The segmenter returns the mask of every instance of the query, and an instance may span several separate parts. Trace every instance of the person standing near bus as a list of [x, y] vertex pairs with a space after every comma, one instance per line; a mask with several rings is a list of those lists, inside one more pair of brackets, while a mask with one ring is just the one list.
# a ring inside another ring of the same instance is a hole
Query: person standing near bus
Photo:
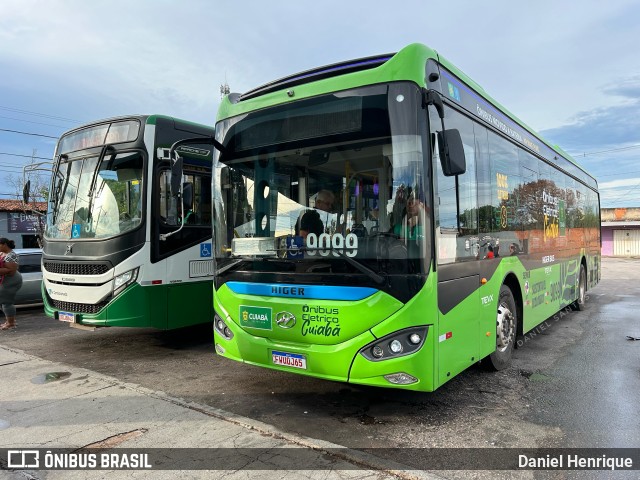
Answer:
[[16, 247], [14, 241], [6, 238], [0, 238], [0, 274], [2, 278], [0, 285], [0, 305], [7, 320], [0, 326], [0, 330], [7, 330], [16, 327], [15, 317], [16, 315], [16, 309], [14, 304], [16, 295], [22, 284], [22, 277], [18, 270], [18, 255], [12, 250]]
[[485, 259], [495, 259], [494, 248], [491, 244], [488, 244], [487, 249], [488, 249], [487, 253], [484, 258]]

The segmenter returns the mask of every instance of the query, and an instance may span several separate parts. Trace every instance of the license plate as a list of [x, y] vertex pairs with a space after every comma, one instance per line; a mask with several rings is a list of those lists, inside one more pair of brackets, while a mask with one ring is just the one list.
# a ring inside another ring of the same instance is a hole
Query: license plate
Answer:
[[64, 312], [60, 311], [59, 313], [58, 311], [58, 319], [61, 321], [67, 322], [74, 323], [76, 322], [76, 318], [74, 313]]
[[277, 351], [272, 351], [272, 361], [274, 365], [284, 366], [301, 369], [307, 369], [306, 359], [304, 355]]

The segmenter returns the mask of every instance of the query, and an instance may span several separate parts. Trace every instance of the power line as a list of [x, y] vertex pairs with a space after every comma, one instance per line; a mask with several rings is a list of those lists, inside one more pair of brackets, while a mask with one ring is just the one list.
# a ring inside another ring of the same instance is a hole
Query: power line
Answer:
[[[20, 164], [9, 164], [1, 162], [0, 161], [0, 165], [4, 168], [13, 168], [23, 170], [24, 167], [28, 166], [32, 166], [35, 165], [30, 163]], [[52, 162], [42, 162], [45, 163], [54, 163]]]
[[42, 113], [18, 109], [10, 107], [0, 106], [0, 110], [4, 110], [41, 117], [48, 118], [67, 122], [78, 123], [83, 123], [82, 121], [74, 119], [46, 114]]
[[607, 177], [614, 176], [625, 175], [637, 173], [640, 173], [640, 169], [639, 171], [634, 171], [617, 173], [611, 174], [601, 175], [597, 175], [597, 178]]
[[618, 201], [629, 195], [629, 194], [637, 188], [640, 187], [640, 182], [639, 182], [634, 185], [628, 191], [623, 194], [614, 195], [612, 198], [608, 198], [608, 201]]
[[46, 135], [34, 133], [18, 131], [6, 129], [0, 129], [0, 131], [2, 131], [26, 135], [43, 137], [47, 138], [56, 139], [56, 140], [60, 137], [57, 137]]
[[630, 150], [640, 148], [640, 144], [635, 144], [637, 145], [632, 145], [630, 146], [612, 149], [594, 152], [586, 153], [584, 153], [580, 155], [579, 156], [583, 157], [605, 153], [615, 152], [622, 151]]
[[43, 157], [28, 155], [17, 154], [5, 152], [0, 152], [0, 155], [12, 156], [19, 157], [29, 158], [47, 160], [52, 160], [52, 158], [47, 157]]
[[46, 123], [27, 120], [11, 117], [4, 116], [0, 115], [0, 118], [5, 119], [35, 124], [49, 126], [65, 129], [67, 129], [70, 127], [65, 126]]
[[5, 169], [16, 169], [23, 170], [23, 166], [17, 165], [12, 165], [0, 163], [0, 167], [1, 166]]

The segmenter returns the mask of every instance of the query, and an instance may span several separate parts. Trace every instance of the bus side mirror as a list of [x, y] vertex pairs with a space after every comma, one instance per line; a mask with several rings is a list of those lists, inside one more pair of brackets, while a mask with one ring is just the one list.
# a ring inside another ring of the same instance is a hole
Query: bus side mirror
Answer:
[[24, 204], [28, 204], [30, 199], [30, 180], [27, 180], [23, 188], [23, 200]]
[[440, 157], [443, 173], [446, 176], [454, 176], [466, 173], [466, 162], [463, 144], [459, 130], [455, 129], [449, 129], [438, 133], [438, 142]]
[[439, 93], [435, 90], [431, 90], [423, 89], [423, 106], [433, 105], [435, 107], [439, 117], [441, 120], [444, 119], [444, 105], [441, 97]]
[[228, 190], [232, 188], [230, 174], [230, 170], [228, 166], [226, 166], [221, 168], [220, 173], [220, 188], [224, 190]]
[[172, 163], [171, 169], [170, 192], [173, 197], [177, 197], [180, 193], [180, 188], [182, 183], [183, 167], [183, 157], [178, 156], [173, 164]]

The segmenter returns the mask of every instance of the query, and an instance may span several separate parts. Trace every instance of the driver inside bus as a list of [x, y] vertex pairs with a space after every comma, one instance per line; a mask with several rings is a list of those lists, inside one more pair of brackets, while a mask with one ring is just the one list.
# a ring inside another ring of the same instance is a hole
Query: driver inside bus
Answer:
[[324, 233], [326, 225], [329, 225], [329, 218], [332, 214], [335, 199], [335, 195], [330, 190], [322, 189], [316, 195], [314, 209], [305, 211], [299, 221], [299, 235], [306, 239], [309, 233], [313, 233], [317, 235]]

